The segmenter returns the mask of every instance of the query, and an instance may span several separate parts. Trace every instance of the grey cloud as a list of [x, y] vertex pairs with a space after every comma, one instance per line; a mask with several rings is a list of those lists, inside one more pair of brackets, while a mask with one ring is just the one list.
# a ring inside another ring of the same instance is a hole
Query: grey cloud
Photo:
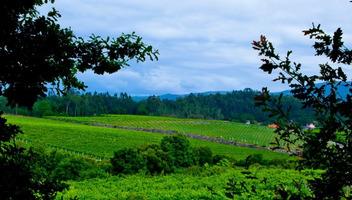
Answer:
[[112, 75], [97, 76], [89, 73], [80, 76], [89, 86], [91, 90], [118, 92], [126, 91], [133, 94], [176, 93], [196, 92], [211, 90], [222, 90], [241, 89], [248, 87], [258, 89], [262, 86], [268, 86], [274, 90], [286, 89], [282, 86], [271, 82], [272, 77], [262, 73], [258, 68], [260, 63], [259, 58], [251, 48], [250, 43], [262, 34], [267, 35], [275, 44], [281, 53], [291, 49], [295, 51], [293, 58], [305, 64], [304, 70], [309, 73], [313, 73], [316, 69], [316, 65], [324, 59], [314, 57], [311, 49], [312, 41], [302, 35], [302, 30], [310, 27], [312, 22], [321, 23], [330, 33], [339, 27], [343, 27], [345, 32], [347, 41], [352, 42], [352, 30], [350, 24], [352, 4], [347, 1], [335, 0], [298, 0], [294, 1], [272, 0], [182, 0], [174, 1], [152, 0], [58, 0], [55, 5], [63, 16], [60, 22], [64, 26], [70, 26], [78, 35], [86, 37], [92, 33], [104, 35], [116, 36], [123, 32], [130, 32], [135, 31], [149, 43], [158, 48], [161, 54], [159, 62], [142, 64], [131, 63], [131, 67]]

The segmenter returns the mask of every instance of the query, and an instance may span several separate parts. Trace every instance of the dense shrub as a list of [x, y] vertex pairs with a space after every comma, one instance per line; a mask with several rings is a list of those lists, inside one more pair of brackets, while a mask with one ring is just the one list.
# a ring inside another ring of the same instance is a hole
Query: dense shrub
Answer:
[[106, 171], [99, 165], [98, 164], [88, 160], [76, 158], [66, 157], [58, 162], [54, 170], [54, 176], [59, 177], [64, 180], [80, 180], [92, 178], [102, 177], [106, 176]]
[[173, 172], [178, 168], [189, 167], [195, 164], [197, 164], [201, 166], [207, 163], [212, 165], [213, 161], [212, 152], [210, 148], [206, 147], [202, 147], [192, 148], [188, 139], [182, 135], [175, 135], [169, 136], [163, 138], [160, 145], [153, 144], [137, 149], [123, 149], [115, 152], [113, 158], [111, 158], [112, 170], [113, 174], [127, 174], [136, 173], [143, 169], [144, 169], [151, 174], [161, 174]]
[[56, 176], [60, 177], [65, 180], [78, 180], [80, 177], [80, 173], [86, 166], [84, 162], [80, 160], [67, 158], [63, 160], [57, 165], [57, 167], [54, 172]]
[[265, 165], [272, 166], [274, 166], [287, 169], [296, 169], [299, 165], [299, 160], [295, 160], [279, 159], [273, 159], [271, 160], [265, 161]]
[[197, 164], [201, 166], [205, 164], [205, 163], [212, 164], [213, 162], [213, 158], [211, 149], [208, 147], [195, 147], [193, 151], [195, 162]]
[[229, 161], [227, 162], [233, 161], [235, 160], [227, 156], [223, 155], [215, 155], [214, 157], [213, 155], [212, 162], [214, 164], [218, 164], [222, 162], [224, 160]]
[[114, 155], [111, 159], [112, 168], [112, 172], [113, 174], [117, 174], [121, 173], [126, 174], [136, 173], [145, 167], [145, 161], [142, 155], [137, 149], [125, 148], [114, 153]]
[[[233, 162], [234, 165], [242, 167], [248, 168], [252, 165], [256, 165], [255, 164], [263, 166], [274, 167], [279, 167], [285, 169], [296, 169], [298, 166], [299, 160], [291, 159], [293, 160], [287, 159], [272, 159], [268, 160], [264, 159], [262, 154], [254, 154], [247, 156], [245, 159], [241, 160], [237, 160]], [[216, 159], [218, 160], [220, 158], [215, 158], [218, 156], [214, 156], [213, 160]]]
[[25, 150], [21, 147], [13, 146], [13, 149], [11, 157], [2, 152], [7, 150], [0, 148], [0, 170], [1, 174], [0, 179], [0, 199], [53, 199], [56, 195], [57, 191], [61, 191], [68, 187], [68, 185], [62, 182], [61, 177], [55, 177], [53, 171], [54, 167], [57, 162], [57, 157], [52, 155], [47, 155], [41, 152], [35, 151], [33, 149]]
[[250, 165], [255, 164], [263, 164], [264, 162], [263, 155], [261, 154], [251, 154], [253, 155], [249, 155], [245, 160], [245, 166], [247, 169]]
[[190, 144], [189, 140], [183, 135], [174, 135], [172, 136], [168, 136], [163, 138], [160, 145], [162, 150], [167, 153], [172, 164], [173, 165], [178, 168], [179, 167], [188, 167], [194, 164], [194, 158], [193, 151]]
[[169, 159], [169, 157], [167, 153], [163, 151], [159, 145], [150, 145], [145, 148], [141, 149], [143, 158], [145, 159], [146, 168], [150, 174], [168, 173], [174, 171], [174, 167]]

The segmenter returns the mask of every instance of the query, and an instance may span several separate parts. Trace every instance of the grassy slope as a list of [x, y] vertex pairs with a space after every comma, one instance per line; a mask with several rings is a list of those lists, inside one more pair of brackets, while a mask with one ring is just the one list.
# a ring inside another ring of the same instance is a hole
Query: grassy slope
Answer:
[[[112, 156], [113, 152], [119, 149], [127, 147], [136, 147], [142, 145], [153, 143], [158, 143], [164, 135], [153, 133], [147, 133], [139, 131], [123, 130], [111, 128], [98, 127], [59, 121], [48, 119], [8, 115], [6, 117], [10, 122], [18, 125], [21, 127], [25, 134], [19, 137], [35, 145], [39, 144], [48, 145], [92, 155], [99, 157], [103, 157], [108, 158]], [[265, 159], [289, 158], [287, 155], [264, 150], [258, 150], [219, 144], [203, 141], [195, 140], [191, 140], [191, 143], [195, 146], [208, 146], [213, 150], [214, 154], [221, 154], [228, 155], [236, 159], [242, 159], [251, 154], [259, 153], [263, 154]]]
[[230, 122], [215, 120], [185, 119], [166, 117], [138, 116], [136, 115], [103, 115], [105, 116], [93, 117], [50, 117], [56, 119], [68, 120], [73, 122], [88, 123], [97, 123], [136, 128], [171, 130], [177, 131], [183, 133], [191, 133], [200, 135], [204, 135], [216, 137], [221, 137], [225, 139], [245, 143], [267, 146], [273, 141], [274, 137], [273, 130], [263, 126], [255, 125], [248, 125], [240, 123]]

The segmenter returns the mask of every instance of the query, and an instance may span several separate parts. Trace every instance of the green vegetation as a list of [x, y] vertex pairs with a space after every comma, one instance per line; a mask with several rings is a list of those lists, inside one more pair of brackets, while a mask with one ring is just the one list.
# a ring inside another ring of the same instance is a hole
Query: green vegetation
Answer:
[[[247, 88], [247, 89], [218, 94], [190, 94], [171, 100], [156, 96], [152, 96], [140, 101], [135, 101], [134, 98], [125, 93], [111, 95], [107, 93], [82, 93], [71, 89], [66, 96], [58, 96], [52, 93], [47, 97], [41, 99], [34, 104], [32, 111], [21, 108], [12, 109], [1, 105], [5, 105], [6, 98], [0, 97], [0, 108], [7, 113], [16, 113], [25, 115], [40, 116], [58, 115], [65, 116], [91, 116], [105, 114], [123, 114], [138, 115], [161, 116], [172, 116], [180, 118], [193, 118], [223, 120], [245, 122], [248, 120], [252, 122], [260, 122], [269, 123], [273, 121], [269, 116], [259, 108], [254, 106], [254, 98], [259, 92]], [[290, 116], [291, 119], [299, 122], [304, 125], [312, 122], [314, 118], [309, 110], [301, 108], [301, 104], [289, 95], [283, 98], [285, 102], [285, 106], [291, 106], [293, 111]]]
[[[85, 156], [91, 156], [104, 159], [108, 159], [112, 157], [114, 151], [125, 148], [138, 147], [142, 145], [153, 144], [159, 143], [164, 135], [156, 133], [150, 133], [139, 131], [127, 130], [114, 128], [90, 126], [82, 124], [78, 124], [48, 119], [20, 116], [7, 115], [6, 118], [11, 123], [15, 123], [19, 125], [25, 134], [20, 135], [18, 138], [24, 142], [31, 143], [28, 145], [43, 145], [52, 148], [66, 151], [69, 153]], [[286, 154], [278, 153], [267, 150], [261, 150], [234, 146], [192, 139], [190, 139], [192, 146], [206, 146], [210, 148], [214, 154], [219, 154], [229, 156], [237, 160], [244, 159], [249, 155], [259, 153], [263, 154], [265, 159], [285, 159], [290, 157]], [[144, 118], [156, 119], [154, 117], [141, 117]]]
[[[178, 173], [162, 176], [151, 176], [140, 174], [120, 177], [116, 176], [105, 178], [100, 178], [81, 181], [69, 181], [70, 189], [58, 195], [57, 199], [78, 197], [81, 199], [146, 199], [150, 200], [169, 199], [181, 200], [190, 199], [228, 199], [225, 195], [225, 188], [227, 188], [229, 178], [237, 181], [246, 181], [249, 188], [255, 184], [258, 195], [253, 197], [250, 192], [246, 192], [236, 195], [236, 199], [274, 199], [277, 195], [274, 191], [280, 186], [284, 186], [288, 191], [296, 192], [295, 183], [297, 181], [301, 183], [303, 187], [302, 194], [308, 197], [311, 193], [307, 186], [307, 181], [319, 176], [320, 171], [305, 170], [301, 171], [270, 168], [260, 168], [253, 167], [248, 171], [240, 168], [236, 168], [217, 166], [211, 167], [194, 167], [180, 171]], [[247, 180], [248, 172], [250, 172], [255, 179]]]
[[184, 119], [168, 117], [139, 116], [135, 115], [101, 115], [103, 116], [87, 117], [48, 117], [51, 119], [56, 119], [87, 124], [106, 125], [129, 128], [156, 129], [160, 130], [175, 131], [179, 133], [187, 133], [222, 138], [231, 141], [235, 141], [241, 143], [246, 143], [267, 146], [274, 140], [274, 134], [273, 130], [264, 126], [252, 124], [248, 125], [242, 123], [214, 120], [188, 119]]
[[[316, 73], [308, 73], [303, 70], [302, 64], [292, 59], [291, 55], [293, 52], [289, 50], [286, 54], [282, 55], [275, 49], [273, 44], [264, 36], [262, 35], [259, 40], [252, 43], [254, 49], [257, 50], [262, 62], [260, 69], [265, 73], [270, 74], [274, 71], [275, 77], [273, 81], [279, 82], [289, 87], [291, 93], [295, 99], [302, 103], [303, 107], [311, 110], [316, 119], [320, 127], [317, 131], [306, 130], [301, 127], [299, 123], [290, 119], [291, 108], [287, 108], [282, 100], [282, 95], [278, 98], [272, 97], [267, 88], [263, 88], [261, 93], [256, 98], [256, 105], [261, 106], [263, 110], [269, 113], [277, 122], [279, 126], [275, 131], [278, 139], [286, 142], [286, 146], [295, 145], [297, 141], [300, 141], [302, 148], [302, 157], [301, 168], [313, 168], [324, 169], [325, 173], [321, 177], [310, 182], [310, 187], [314, 192], [314, 199], [352, 199], [351, 191], [352, 183], [352, 85], [350, 72], [341, 66], [350, 66], [352, 63], [352, 50], [343, 38], [344, 34], [340, 27], [332, 35], [323, 30], [320, 24], [316, 26], [313, 24], [311, 28], [302, 31], [305, 35], [314, 40], [313, 48], [315, 52], [314, 55], [323, 57], [325, 59], [324, 63], [319, 64]], [[340, 93], [342, 87], [345, 91], [344, 95]]]
[[111, 159], [112, 171], [115, 174], [134, 174], [143, 170], [150, 174], [164, 174], [174, 172], [176, 169], [185, 168], [196, 165], [202, 166], [206, 164], [213, 164], [212, 152], [209, 147], [200, 147], [192, 148], [188, 139], [182, 135], [173, 135], [165, 137], [161, 140], [160, 145], [153, 144], [142, 148], [128, 148], [117, 151]]
[[[62, 16], [53, 8], [44, 14], [36, 9], [54, 0], [11, 1], [6, 0], [0, 6], [0, 67], [0, 106], [0, 199], [54, 199], [57, 193], [67, 188], [65, 181], [72, 187], [56, 198], [113, 199], [334, 199], [351, 199], [352, 177], [352, 83], [342, 67], [352, 64], [352, 51], [343, 40], [343, 32], [340, 27], [330, 36], [318, 25], [302, 32], [315, 40], [313, 47], [317, 56], [325, 56], [330, 61], [319, 65], [319, 75], [305, 75], [300, 64], [290, 60], [291, 50], [283, 58], [264, 36], [253, 42], [253, 47], [262, 57], [261, 69], [267, 73], [278, 72], [274, 80], [290, 86], [292, 97], [272, 96], [266, 87], [260, 93], [247, 89], [222, 95], [189, 95], [174, 101], [162, 100], [154, 95], [136, 104], [126, 93], [118, 97], [86, 94], [82, 96], [71, 93], [75, 89], [84, 89], [86, 85], [77, 78], [77, 73], [91, 71], [96, 74], [114, 73], [127, 66], [133, 60], [139, 62], [158, 59], [158, 51], [143, 42], [142, 38], [133, 33], [114, 38], [92, 35], [86, 39], [76, 36], [70, 28], [61, 28], [58, 19]], [[5, 102], [16, 114], [20, 111], [39, 116], [56, 115], [74, 116], [104, 114], [137, 114], [236, 121], [269, 122], [275, 121], [278, 147], [283, 141], [288, 147], [302, 145], [302, 158], [299, 167], [319, 170], [297, 170], [277, 168], [283, 162], [296, 164], [297, 159], [290, 163], [287, 155], [259, 149], [257, 145], [268, 146], [273, 139], [273, 132], [265, 127], [220, 121], [188, 120], [165, 118], [126, 116], [107, 116], [87, 118], [54, 117], [46, 119], [12, 116], [6, 116], [9, 121], [18, 125], [9, 124], [2, 116]], [[223, 140], [254, 144], [252, 149], [215, 143]], [[301, 124], [317, 119], [319, 127], [317, 131], [303, 129]], [[59, 94], [69, 94], [63, 97], [53, 95], [44, 100], [50, 85]], [[349, 90], [343, 97], [338, 89], [342, 84]], [[256, 95], [256, 106], [262, 106], [269, 116], [256, 108], [253, 99]], [[164, 137], [162, 135], [180, 133], [185, 135]], [[189, 141], [187, 136], [203, 136]], [[217, 138], [216, 142], [204, 141], [209, 139]], [[176, 173], [162, 176], [163, 172]], [[246, 168], [234, 168], [241, 165]]]
[[[247, 199], [254, 196], [270, 199], [276, 197], [277, 185], [284, 187], [290, 193], [298, 192], [294, 182], [301, 179], [302, 196], [310, 196], [311, 193], [307, 186], [307, 181], [319, 176], [320, 171], [305, 171], [301, 172], [276, 167], [287, 165], [290, 158], [287, 154], [277, 153], [266, 150], [262, 150], [239, 147], [192, 139], [188, 142], [185, 137], [165, 137], [165, 134], [147, 132], [105, 127], [100, 127], [63, 121], [53, 117], [48, 119], [8, 115], [4, 117], [10, 122], [18, 124], [25, 134], [18, 136], [18, 142], [38, 148], [44, 148], [41, 152], [49, 152], [51, 171], [51, 176], [63, 179], [71, 187], [58, 195], [57, 199], [62, 198], [66, 199], [78, 197], [80, 199], [213, 199], [227, 199], [228, 193], [235, 194], [240, 188], [232, 185], [234, 180], [236, 184], [245, 183], [249, 189], [254, 184], [256, 188], [255, 194], [242, 188], [241, 194], [237, 199]], [[108, 159], [113, 158], [114, 152], [118, 165], [108, 163]], [[114, 171], [114, 166], [122, 166], [129, 171]], [[156, 117], [137, 116], [136, 118], [149, 119], [155, 123]], [[247, 178], [249, 172], [257, 178], [253, 179]], [[124, 156], [128, 162], [120, 162]], [[137, 158], [134, 162], [130, 162], [132, 158]], [[114, 177], [109, 173], [118, 174]], [[193, 122], [198, 120], [184, 120]], [[170, 120], [174, 118], [161, 118]], [[141, 164], [140, 169], [136, 163]], [[102, 163], [99, 159], [105, 159]], [[234, 167], [241, 166], [246, 168]]]
[[[134, 32], [130, 34], [124, 34], [116, 38], [103, 38], [94, 34], [86, 39], [76, 36], [70, 28], [62, 28], [58, 21], [61, 16], [57, 10], [50, 6], [46, 6], [46, 11], [39, 11], [39, 7], [49, 3], [53, 4], [56, 0], [38, 0], [20, 1], [4, 0], [0, 5], [0, 39], [0, 95], [6, 97], [7, 105], [14, 108], [17, 113], [17, 107], [33, 108], [33, 104], [41, 97], [45, 97], [49, 87], [53, 87], [58, 94], [65, 94], [71, 88], [83, 89], [87, 86], [75, 76], [79, 72], [92, 71], [96, 74], [113, 73], [129, 65], [129, 61], [134, 60], [138, 62], [157, 59], [158, 51], [151, 46], [144, 43], [141, 37], [137, 36]], [[51, 199], [55, 197], [57, 191], [62, 191], [64, 187], [60, 178], [56, 179], [49, 176], [50, 172], [46, 172], [46, 159], [37, 165], [32, 155], [31, 151], [27, 151], [15, 143], [16, 136], [22, 132], [17, 126], [7, 123], [6, 119], [2, 118], [3, 110], [0, 110], [0, 195], [1, 199]], [[35, 107], [42, 114], [51, 114], [47, 110], [51, 109], [50, 104], [42, 103]]]

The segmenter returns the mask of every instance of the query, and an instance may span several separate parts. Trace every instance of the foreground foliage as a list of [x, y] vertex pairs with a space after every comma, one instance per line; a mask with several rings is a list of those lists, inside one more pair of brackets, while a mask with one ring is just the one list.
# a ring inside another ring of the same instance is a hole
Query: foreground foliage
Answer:
[[0, 195], [1, 199], [51, 199], [55, 197], [57, 191], [61, 191], [68, 186], [62, 182], [62, 177], [54, 176], [53, 169], [49, 166], [52, 162], [51, 158], [34, 151], [31, 149], [26, 151], [24, 148], [17, 146], [14, 140], [14, 137], [21, 132], [18, 126], [8, 124], [4, 118], [0, 117], [0, 170], [1, 174], [0, 179]]
[[[24, 106], [30, 109], [39, 97], [44, 97], [50, 84], [60, 94], [64, 94], [71, 88], [85, 89], [85, 85], [76, 78], [76, 73], [91, 70], [96, 74], [113, 73], [128, 65], [128, 61], [132, 59], [143, 62], [147, 59], [157, 59], [157, 52], [150, 46], [143, 43], [141, 38], [134, 34], [123, 34], [116, 39], [105, 39], [93, 35], [87, 42], [82, 38], [77, 38], [69, 28], [61, 28], [58, 22], [60, 15], [54, 8], [43, 16], [35, 9], [49, 2], [53, 4], [54, 0], [3, 0], [0, 7], [0, 95], [7, 97], [7, 104], [12, 107]], [[50, 179], [45, 169], [45, 161], [41, 166], [35, 161], [35, 157], [31, 152], [27, 154], [23, 148], [18, 148], [13, 140], [17, 134], [22, 133], [17, 126], [6, 124], [6, 120], [0, 116], [0, 167], [2, 175], [0, 180], [1, 198], [8, 199], [50, 199], [54, 197], [56, 192], [62, 189], [59, 179]]]
[[[294, 184], [298, 181], [302, 187], [300, 193], [308, 198], [312, 194], [307, 185], [307, 181], [319, 176], [320, 171], [305, 170], [301, 172], [290, 170], [264, 168], [260, 168], [253, 167], [248, 170], [244, 170], [239, 168], [232, 168], [228, 166], [218, 166], [209, 167], [192, 167], [188, 169], [177, 172], [178, 173], [162, 176], [150, 176], [142, 174], [116, 177], [111, 177], [99, 179], [92, 179], [84, 181], [70, 181], [70, 189], [58, 195], [58, 199], [62, 197], [67, 198], [79, 197], [79, 199], [146, 199], [150, 200], [173, 199], [177, 200], [200, 199], [229, 199], [225, 194], [229, 187], [228, 179], [232, 179], [239, 182], [246, 181], [246, 187], [250, 189], [255, 185], [257, 193], [256, 195], [250, 191], [242, 191], [234, 198], [239, 199], [273, 199], [279, 196], [276, 192], [278, 187], [282, 187], [293, 194], [298, 192]], [[248, 174], [252, 175], [255, 179], [247, 179]]]
[[[352, 82], [348, 77], [348, 73], [344, 72], [342, 66], [347, 65], [349, 68], [352, 63], [352, 50], [347, 47], [342, 39], [343, 33], [339, 27], [331, 36], [322, 30], [320, 25], [316, 26], [313, 23], [313, 27], [304, 31], [304, 34], [315, 40], [313, 47], [317, 56], [323, 56], [329, 59], [330, 62], [319, 65], [320, 73], [315, 75], [307, 75], [302, 72], [301, 68], [301, 64], [291, 61], [290, 56], [292, 52], [290, 51], [283, 57], [278, 54], [271, 43], [262, 35], [259, 41], [253, 41], [253, 47], [258, 51], [263, 63], [261, 69], [265, 72], [270, 74], [274, 71], [278, 71], [280, 75], [273, 81], [279, 81], [289, 86], [294, 97], [302, 102], [304, 108], [308, 108], [312, 109], [320, 126], [319, 130], [314, 131], [303, 130], [297, 122], [293, 121], [290, 117], [290, 108], [284, 108], [281, 99], [276, 99], [271, 97], [268, 90], [264, 88], [261, 95], [257, 96], [257, 104], [261, 106], [275, 118], [280, 126], [276, 131], [280, 139], [286, 141], [288, 145], [293, 144], [298, 140], [302, 140], [303, 152], [303, 166], [326, 169], [326, 173], [323, 174], [322, 178], [311, 181], [311, 186], [314, 190], [316, 199], [330, 199], [351, 198], [351, 196], [346, 197], [346, 188], [351, 188], [352, 183]], [[338, 86], [346, 87], [348, 91], [347, 95], [343, 96], [339, 93]], [[323, 82], [323, 84], [317, 84]]]

